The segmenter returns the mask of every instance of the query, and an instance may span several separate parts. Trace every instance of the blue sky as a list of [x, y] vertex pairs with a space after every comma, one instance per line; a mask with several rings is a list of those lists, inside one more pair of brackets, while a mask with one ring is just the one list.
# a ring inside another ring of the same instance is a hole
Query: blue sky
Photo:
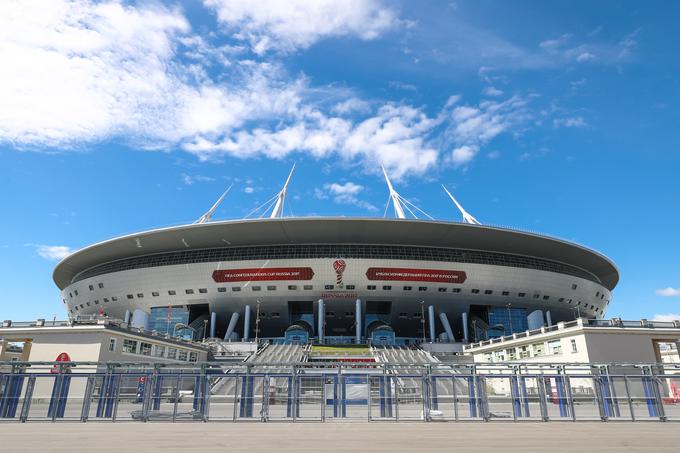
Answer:
[[385, 165], [401, 194], [437, 219], [461, 219], [439, 186], [445, 183], [480, 222], [542, 232], [582, 243], [612, 257], [622, 273], [608, 316], [667, 319], [680, 317], [680, 209], [680, 110], [679, 5], [673, 2], [626, 2], [454, 1], [263, 1], [219, 0], [164, 2], [19, 1], [0, 2], [0, 189], [3, 216], [0, 225], [0, 306], [3, 319], [65, 316], [50, 273], [60, 257], [88, 244], [126, 233], [198, 219], [231, 182], [235, 186], [215, 215], [216, 219], [240, 218], [277, 193], [293, 162], [298, 164], [290, 189], [286, 215], [382, 216], [388, 194], [378, 167]]

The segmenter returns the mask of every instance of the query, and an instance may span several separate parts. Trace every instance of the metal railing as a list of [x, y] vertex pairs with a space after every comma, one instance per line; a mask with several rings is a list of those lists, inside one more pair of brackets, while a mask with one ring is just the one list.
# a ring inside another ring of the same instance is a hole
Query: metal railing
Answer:
[[222, 363], [183, 364], [67, 362], [0, 362], [0, 422], [61, 421], [204, 421], [326, 421], [345, 419], [372, 421], [394, 421], [531, 420], [540, 421], [625, 420], [680, 421], [680, 364], [537, 364], [533, 363], [487, 364], [327, 362], [323, 363], [242, 363], [226, 365]]

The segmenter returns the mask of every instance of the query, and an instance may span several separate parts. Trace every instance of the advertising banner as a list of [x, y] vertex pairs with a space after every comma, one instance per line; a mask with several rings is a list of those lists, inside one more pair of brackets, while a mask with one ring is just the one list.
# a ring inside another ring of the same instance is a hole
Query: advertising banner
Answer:
[[311, 280], [314, 275], [312, 268], [308, 267], [283, 267], [279, 268], [253, 268], [239, 269], [215, 270], [212, 275], [213, 280], [218, 283], [225, 282], [263, 281], [292, 280]]
[[394, 268], [372, 267], [367, 270], [366, 275], [368, 280], [385, 281], [413, 281], [424, 282], [447, 283], [461, 284], [465, 282], [466, 278], [466, 274], [464, 271], [450, 270], [424, 269]]

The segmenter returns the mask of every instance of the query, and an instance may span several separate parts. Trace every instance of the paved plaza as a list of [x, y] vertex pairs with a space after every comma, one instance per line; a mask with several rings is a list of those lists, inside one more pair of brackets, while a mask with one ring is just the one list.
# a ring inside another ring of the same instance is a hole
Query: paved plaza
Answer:
[[316, 423], [197, 423], [121, 423], [53, 423], [0, 424], [0, 444], [3, 452], [119, 452], [123, 451], [204, 452], [328, 452], [463, 451], [467, 453], [480, 451], [525, 452], [573, 452], [577, 451], [678, 453], [680, 446], [680, 425], [676, 423], [584, 422], [528, 423], [389, 423], [343, 422], [322, 424]]

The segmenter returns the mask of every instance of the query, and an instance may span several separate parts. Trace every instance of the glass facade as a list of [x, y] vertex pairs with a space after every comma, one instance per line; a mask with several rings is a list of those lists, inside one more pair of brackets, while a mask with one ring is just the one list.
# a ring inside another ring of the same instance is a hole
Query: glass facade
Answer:
[[[494, 307], [489, 307], [488, 314], [489, 323], [488, 338], [494, 338], [514, 333], [523, 332], [528, 330], [527, 313], [526, 309], [522, 308]], [[494, 329], [495, 325], [503, 328]]]
[[[189, 310], [184, 307], [154, 307], [156, 308], [151, 308], [149, 318], [149, 329], [154, 330], [160, 333], [168, 333], [172, 336], [176, 324], [188, 324], [189, 316]], [[192, 335], [192, 331], [189, 329], [177, 329], [176, 335], [190, 339]]]

